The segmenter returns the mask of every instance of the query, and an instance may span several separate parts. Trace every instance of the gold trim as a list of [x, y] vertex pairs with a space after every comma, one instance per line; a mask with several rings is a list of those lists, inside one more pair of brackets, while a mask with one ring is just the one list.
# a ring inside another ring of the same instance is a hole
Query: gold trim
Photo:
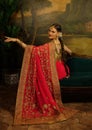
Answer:
[[50, 62], [51, 70], [52, 76], [51, 74], [52, 78], [53, 86], [54, 94], [57, 104], [61, 107], [62, 107], [61, 94], [60, 86], [57, 73], [56, 69], [56, 65], [55, 54], [55, 45], [52, 43], [50, 43], [49, 46], [50, 52], [49, 50], [50, 54]]
[[27, 71], [29, 69], [27, 69], [29, 65], [29, 61], [31, 60], [29, 60], [31, 56], [31, 53], [33, 46], [27, 46], [25, 50], [24, 55], [22, 67], [21, 71], [19, 84], [18, 88], [17, 97], [16, 104], [15, 113], [14, 122], [16, 125], [16, 122], [20, 122], [20, 120], [22, 117], [21, 118], [22, 114], [21, 116], [22, 112], [22, 107], [24, 92], [26, 79]]

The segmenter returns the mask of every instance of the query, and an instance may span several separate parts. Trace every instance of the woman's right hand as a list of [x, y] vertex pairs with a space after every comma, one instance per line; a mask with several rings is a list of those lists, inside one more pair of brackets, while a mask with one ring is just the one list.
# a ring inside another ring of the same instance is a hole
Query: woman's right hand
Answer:
[[6, 35], [4, 42], [14, 42], [18, 43], [21, 47], [25, 49], [27, 45], [23, 42], [17, 38], [7, 37]]
[[7, 37], [6, 35], [4, 42], [16, 42], [17, 40], [17, 38]]

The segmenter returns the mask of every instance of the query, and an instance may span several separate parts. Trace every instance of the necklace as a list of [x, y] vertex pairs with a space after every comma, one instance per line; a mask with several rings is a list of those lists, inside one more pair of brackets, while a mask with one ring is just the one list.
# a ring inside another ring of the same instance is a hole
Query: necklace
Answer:
[[55, 47], [55, 51], [59, 56], [61, 53], [61, 46], [59, 42], [54, 41]]

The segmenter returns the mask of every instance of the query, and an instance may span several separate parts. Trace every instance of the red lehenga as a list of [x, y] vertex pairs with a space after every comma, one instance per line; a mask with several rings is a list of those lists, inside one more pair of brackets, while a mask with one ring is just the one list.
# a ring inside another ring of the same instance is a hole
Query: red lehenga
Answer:
[[25, 51], [22, 68], [20, 78], [17, 96], [15, 114], [14, 123], [15, 125], [24, 124], [35, 124], [48, 123], [52, 123], [65, 120], [69, 118], [77, 112], [76, 110], [72, 110], [64, 107], [62, 103], [61, 96], [61, 94], [59, 82], [56, 67], [56, 63], [54, 54], [55, 48], [54, 44], [50, 43], [37, 47], [28, 45], [25, 50]]

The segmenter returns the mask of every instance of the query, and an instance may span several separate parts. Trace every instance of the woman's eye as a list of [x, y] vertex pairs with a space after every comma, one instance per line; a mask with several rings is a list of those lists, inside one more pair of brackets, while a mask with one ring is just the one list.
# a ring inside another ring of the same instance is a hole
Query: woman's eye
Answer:
[[53, 30], [52, 33], [55, 33]]

